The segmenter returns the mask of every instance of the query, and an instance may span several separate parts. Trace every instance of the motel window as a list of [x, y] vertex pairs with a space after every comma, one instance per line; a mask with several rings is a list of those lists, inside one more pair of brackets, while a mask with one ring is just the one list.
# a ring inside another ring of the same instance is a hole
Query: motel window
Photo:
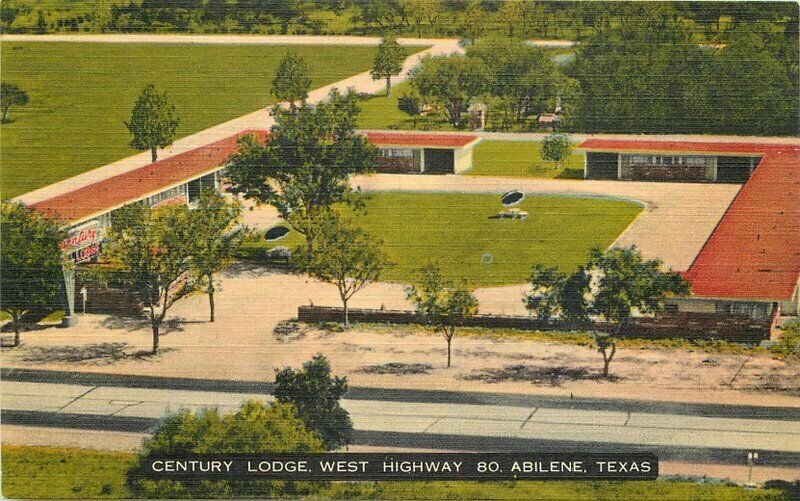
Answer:
[[380, 150], [380, 156], [392, 158], [413, 158], [413, 150], [408, 148], [384, 148]]
[[106, 213], [101, 215], [96, 218], [100, 227], [103, 228], [107, 228], [111, 226], [112, 212], [108, 212]]
[[746, 315], [754, 319], [761, 319], [766, 318], [768, 311], [768, 305], [763, 303], [743, 302], [724, 302], [716, 304], [716, 312], [720, 313], [740, 315]]
[[185, 185], [181, 185], [148, 197], [144, 200], [147, 205], [152, 207], [162, 202], [176, 197], [185, 194]]
[[199, 202], [200, 195], [203, 190], [216, 190], [215, 174], [213, 173], [191, 181], [190, 180], [187, 187], [189, 203], [192, 204]]
[[692, 166], [703, 167], [708, 164], [708, 157], [689, 156], [691, 157], [685, 157], [686, 164]]
[[708, 162], [708, 158], [699, 156], [679, 156], [657, 155], [632, 155], [630, 158], [631, 163], [635, 165], [684, 165], [700, 167], [706, 166]]

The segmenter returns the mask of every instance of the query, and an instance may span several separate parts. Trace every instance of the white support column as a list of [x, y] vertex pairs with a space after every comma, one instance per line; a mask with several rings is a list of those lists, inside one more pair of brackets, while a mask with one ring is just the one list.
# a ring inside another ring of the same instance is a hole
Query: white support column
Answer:
[[425, 173], [425, 150], [424, 148], [420, 148], [420, 174]]
[[620, 180], [622, 179], [622, 153], [618, 153], [618, 164], [617, 175], [617, 179]]
[[712, 157], [713, 159], [713, 181], [717, 183], [718, 177], [718, 161], [719, 157], [717, 155], [716, 157]]
[[584, 179], [587, 179], [588, 177], [588, 152], [584, 152]]

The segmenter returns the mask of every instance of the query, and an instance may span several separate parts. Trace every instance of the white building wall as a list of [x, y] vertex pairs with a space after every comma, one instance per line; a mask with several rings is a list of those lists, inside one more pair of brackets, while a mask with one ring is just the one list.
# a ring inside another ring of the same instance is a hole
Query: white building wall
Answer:
[[473, 148], [463, 148], [454, 150], [454, 172], [457, 174], [462, 173], [472, 168], [472, 156]]
[[792, 297], [789, 301], [781, 302], [781, 311], [782, 315], [791, 316], [800, 316], [800, 280], [799, 280]]

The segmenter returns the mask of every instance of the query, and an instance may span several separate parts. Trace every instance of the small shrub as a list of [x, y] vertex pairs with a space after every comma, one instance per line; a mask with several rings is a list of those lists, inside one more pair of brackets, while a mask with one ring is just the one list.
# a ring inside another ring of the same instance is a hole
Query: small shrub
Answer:
[[161, 455], [175, 456], [193, 454], [320, 452], [324, 450], [322, 443], [314, 433], [308, 430], [292, 405], [279, 403], [267, 405], [251, 400], [235, 413], [222, 416], [214, 409], [198, 413], [183, 411], [166, 418], [152, 438], [146, 441], [138, 463], [128, 473], [128, 482], [131, 489], [136, 495], [153, 498], [187, 498], [252, 496], [267, 497], [307, 495], [317, 491], [319, 483], [263, 480], [155, 479], [141, 475], [148, 458]]
[[352, 439], [353, 427], [352, 422], [346, 410], [341, 407], [339, 400], [348, 389], [346, 378], [331, 377], [330, 363], [323, 355], [317, 355], [310, 361], [306, 362], [299, 371], [288, 367], [276, 372], [274, 395], [279, 402], [293, 404], [297, 409], [298, 415], [310, 429], [314, 430], [320, 437], [326, 449], [334, 450], [349, 444]]
[[784, 356], [789, 356], [800, 357], [800, 321], [795, 320], [784, 326], [779, 341], [770, 347], [772, 352]]
[[282, 246], [277, 246], [273, 248], [266, 251], [265, 256], [267, 260], [273, 261], [277, 261], [288, 262], [292, 255], [292, 251], [288, 247]]

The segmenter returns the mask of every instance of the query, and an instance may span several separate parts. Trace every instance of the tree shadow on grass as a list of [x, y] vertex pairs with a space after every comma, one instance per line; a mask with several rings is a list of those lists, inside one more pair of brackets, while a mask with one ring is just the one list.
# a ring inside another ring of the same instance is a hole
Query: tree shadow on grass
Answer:
[[290, 273], [291, 271], [284, 267], [272, 266], [268, 264], [259, 263], [248, 261], [237, 261], [221, 272], [221, 276], [225, 278], [234, 278], [245, 275], [251, 277], [261, 277], [273, 273], [279, 272]]
[[[150, 331], [151, 327], [150, 320], [145, 317], [115, 317], [107, 317], [101, 322], [101, 326], [108, 329], [123, 330], [130, 332], [141, 330], [146, 330]], [[185, 324], [206, 323], [201, 321], [190, 321], [180, 317], [174, 317], [164, 320], [160, 327], [160, 335], [167, 335], [176, 332], [183, 332]]]
[[[147, 360], [157, 356], [148, 350], [128, 351], [132, 348], [128, 343], [120, 342], [73, 346], [33, 347], [27, 349], [27, 353], [21, 359], [27, 362], [44, 364], [49, 363], [68, 363], [92, 365], [109, 365], [122, 360]], [[169, 348], [161, 348], [159, 354], [173, 350]]]
[[557, 179], [584, 179], [584, 174], [583, 169], [579, 168], [566, 168], [554, 177]]
[[410, 375], [429, 374], [433, 368], [430, 364], [409, 363], [392, 362], [384, 364], [363, 366], [355, 372], [369, 374], [392, 375]]
[[293, 319], [285, 320], [279, 322], [273, 330], [273, 335], [279, 342], [288, 343], [304, 339], [312, 329], [308, 324], [301, 323]]
[[461, 378], [465, 380], [475, 380], [489, 383], [516, 382], [522, 381], [540, 385], [547, 384], [554, 387], [560, 387], [566, 382], [571, 381], [592, 380], [599, 381], [603, 380], [610, 381], [618, 381], [618, 377], [612, 375], [607, 378], [596, 372], [591, 372], [585, 368], [572, 368], [564, 366], [546, 367], [538, 367], [527, 365], [519, 364], [497, 369], [488, 369], [474, 372]]

